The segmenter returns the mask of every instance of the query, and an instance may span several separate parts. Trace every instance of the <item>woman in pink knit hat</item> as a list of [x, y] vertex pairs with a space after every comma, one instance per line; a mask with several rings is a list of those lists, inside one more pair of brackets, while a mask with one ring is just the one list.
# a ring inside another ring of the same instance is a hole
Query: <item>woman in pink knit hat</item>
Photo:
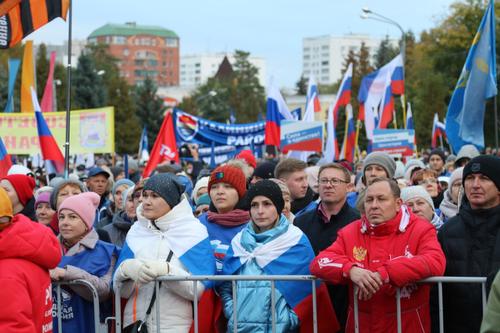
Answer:
[[[113, 271], [117, 257], [116, 247], [112, 244], [100, 241], [97, 233], [93, 227], [96, 211], [100, 201], [100, 196], [93, 192], [87, 192], [68, 197], [62, 202], [57, 211], [59, 223], [59, 239], [63, 257], [57, 268], [50, 271], [52, 281], [68, 281], [81, 279], [91, 283], [96, 290], [103, 310], [102, 302], [110, 300], [111, 291], [110, 286]], [[94, 322], [92, 300], [92, 295], [87, 287], [77, 286], [71, 286], [71, 297], [62, 297], [62, 313], [65, 314], [62, 319], [62, 332], [94, 332]], [[57, 331], [57, 318], [54, 316], [54, 331]]]

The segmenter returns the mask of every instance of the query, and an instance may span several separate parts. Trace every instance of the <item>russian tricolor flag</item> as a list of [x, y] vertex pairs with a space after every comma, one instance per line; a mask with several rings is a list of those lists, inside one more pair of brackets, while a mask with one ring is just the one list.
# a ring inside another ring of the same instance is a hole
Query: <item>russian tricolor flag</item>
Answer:
[[406, 129], [410, 130], [414, 130], [414, 126], [412, 114], [411, 105], [409, 102], [407, 106], [406, 124]]
[[354, 125], [353, 112], [350, 103], [346, 108], [346, 129], [342, 149], [340, 155], [340, 159], [344, 159], [352, 163], [354, 159], [355, 149], [355, 140], [356, 130]]
[[339, 156], [338, 145], [335, 128], [336, 120], [334, 113], [334, 106], [335, 105], [331, 104], [328, 111], [327, 128], [327, 135], [325, 147], [324, 152], [324, 157], [328, 162], [332, 162], [336, 160]]
[[334, 125], [336, 129], [338, 118], [339, 109], [341, 106], [345, 106], [350, 103], [351, 96], [352, 82], [353, 68], [352, 63], [350, 63], [345, 73], [340, 85], [337, 93], [337, 97], [333, 109], [333, 115], [335, 123]]
[[384, 91], [379, 111], [379, 121], [377, 127], [383, 129], [387, 128], [389, 124], [392, 120], [394, 111], [394, 99], [392, 93], [391, 78], [391, 74], [388, 72], [386, 76]]
[[59, 173], [64, 172], [65, 160], [63, 155], [48, 126], [42, 114], [41, 109], [35, 91], [32, 86], [31, 91], [32, 97], [32, 101], [35, 111], [35, 116], [37, 123], [37, 128], [39, 139], [40, 148], [42, 153], [43, 158], [47, 164], [46, 165], [47, 170], [52, 169]]
[[315, 77], [311, 75], [309, 79], [307, 92], [306, 101], [306, 109], [308, 106], [310, 101], [312, 100], [313, 102], [313, 107], [314, 113], [316, 113], [321, 111], [321, 107], [319, 99], [319, 92], [317, 84], [314, 78]]
[[266, 125], [265, 128], [265, 138], [264, 143], [267, 145], [272, 145], [280, 147], [280, 128], [281, 120], [285, 119], [290, 120], [294, 120], [294, 119], [287, 106], [277, 86], [275, 86], [272, 82], [269, 86], [267, 101]]
[[432, 134], [431, 147], [433, 148], [437, 147], [437, 141], [438, 137], [446, 137], [445, 124], [439, 121], [437, 112], [436, 114], [435, 112], [433, 123]]
[[8, 171], [12, 165], [12, 162], [10, 157], [0, 136], [0, 178], [7, 176]]
[[[287, 231], [275, 239], [256, 248], [250, 254], [241, 243], [242, 236], [246, 229], [241, 230], [233, 239], [226, 255], [223, 268], [223, 275], [233, 275], [248, 261], [253, 260], [263, 270], [266, 275], [310, 275], [309, 264], [315, 257], [309, 241], [300, 229], [293, 225], [289, 225]], [[276, 281], [276, 287], [283, 296], [287, 303], [299, 317], [300, 325], [300, 332], [313, 332], [312, 293], [312, 281]], [[317, 281], [317, 308], [318, 332], [336, 332], [339, 328], [337, 319], [328, 295], [326, 285]], [[249, 224], [246, 228], [253, 228]], [[282, 214], [281, 219], [285, 219]]]

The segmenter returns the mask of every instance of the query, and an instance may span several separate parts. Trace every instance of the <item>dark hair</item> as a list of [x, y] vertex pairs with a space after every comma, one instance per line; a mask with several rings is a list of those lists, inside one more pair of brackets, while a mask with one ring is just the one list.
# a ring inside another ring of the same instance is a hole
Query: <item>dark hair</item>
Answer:
[[382, 182], [386, 182], [388, 183], [391, 190], [391, 192], [394, 196], [396, 198], [400, 198], [401, 192], [401, 190], [396, 180], [384, 177], [377, 177], [373, 179], [368, 187], [369, 187], [375, 184], [376, 183]]

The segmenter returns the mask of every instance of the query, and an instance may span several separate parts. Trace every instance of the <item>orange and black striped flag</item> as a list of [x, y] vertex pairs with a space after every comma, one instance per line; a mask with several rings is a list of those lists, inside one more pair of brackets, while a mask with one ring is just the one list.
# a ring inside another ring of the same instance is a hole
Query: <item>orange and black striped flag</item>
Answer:
[[0, 0], [0, 49], [10, 48], [19, 42], [28, 35], [54, 19], [60, 17], [66, 19], [69, 6], [69, 0]]

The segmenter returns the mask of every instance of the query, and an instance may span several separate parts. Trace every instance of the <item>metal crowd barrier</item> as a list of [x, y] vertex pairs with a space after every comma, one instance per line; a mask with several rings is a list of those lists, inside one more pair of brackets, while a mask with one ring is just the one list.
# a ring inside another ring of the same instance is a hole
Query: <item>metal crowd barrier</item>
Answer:
[[[482, 289], [482, 300], [483, 314], [486, 309], [486, 277], [431, 277], [417, 282], [420, 283], [438, 283], [438, 294], [439, 316], [439, 325], [440, 333], [444, 332], [443, 304], [442, 283], [481, 283]], [[401, 295], [400, 288], [396, 288], [396, 302], [397, 332], [402, 333], [401, 304]], [[354, 308], [354, 325], [355, 333], [359, 333], [359, 325], [358, 302], [358, 287], [355, 285], [353, 294], [354, 302], [353, 304]]]
[[83, 280], [73, 280], [71, 281], [56, 281], [52, 282], [52, 286], [56, 288], [57, 306], [57, 315], [58, 329], [58, 333], [63, 333], [62, 329], [61, 302], [61, 285], [71, 286], [78, 285], [82, 285], [88, 288], [92, 294], [94, 311], [94, 325], [96, 333], [100, 332], [100, 320], [99, 299], [98, 294], [96, 290], [92, 284], [87, 281]]
[[[266, 275], [262, 276], [238, 275], [222, 275], [214, 276], [210, 275], [208, 276], [163, 276], [155, 280], [155, 285], [156, 295], [159, 295], [159, 281], [192, 281], [194, 297], [193, 305], [194, 327], [194, 333], [198, 333], [199, 329], [198, 316], [198, 306], [197, 283], [200, 281], [231, 281], [233, 294], [233, 319], [234, 332], [237, 332], [237, 304], [236, 281], [271, 281], [271, 302], [272, 332], [276, 333], [275, 291], [276, 287], [275, 285], [276, 281], [310, 281], [312, 287], [313, 309], [313, 332], [318, 333], [317, 320], [316, 277], [309, 275]], [[115, 323], [116, 333], [122, 333], [121, 320], [120, 286], [116, 286], [115, 295]], [[155, 302], [156, 320], [156, 332], [160, 333], [160, 302]]]

